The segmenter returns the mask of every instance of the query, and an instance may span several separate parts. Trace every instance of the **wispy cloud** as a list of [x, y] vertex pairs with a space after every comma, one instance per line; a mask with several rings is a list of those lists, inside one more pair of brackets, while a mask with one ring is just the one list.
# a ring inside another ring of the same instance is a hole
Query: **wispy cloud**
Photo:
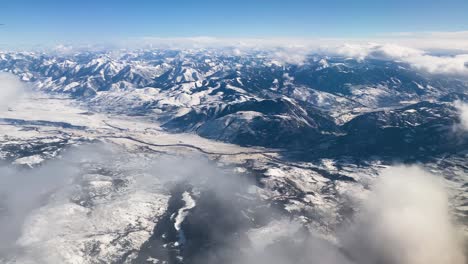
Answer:
[[[0, 238], [0, 255], [5, 254], [15, 246], [16, 241], [21, 234], [24, 221], [33, 210], [47, 203], [48, 198], [52, 192], [56, 191], [61, 188], [66, 188], [70, 182], [74, 178], [78, 175], [79, 169], [76, 165], [71, 163], [72, 160], [78, 160], [83, 154], [74, 153], [68, 155], [62, 159], [51, 161], [38, 168], [31, 170], [10, 166], [0, 166], [0, 196], [2, 199], [0, 205], [0, 232], [2, 235]], [[94, 154], [91, 150], [87, 155]]]

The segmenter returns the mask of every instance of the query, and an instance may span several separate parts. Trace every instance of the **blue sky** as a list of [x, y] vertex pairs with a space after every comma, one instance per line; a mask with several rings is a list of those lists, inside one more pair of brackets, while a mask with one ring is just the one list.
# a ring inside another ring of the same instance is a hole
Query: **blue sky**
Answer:
[[459, 31], [468, 30], [468, 0], [405, 0], [327, 0], [323, 1], [287, 0], [282, 1], [272, 0], [217, 0], [174, 0], [170, 1], [146, 0], [120, 1], [100, 0], [0, 0], [0, 22], [5, 26], [0, 26], [0, 44], [12, 45], [29, 43], [94, 42], [143, 37], [182, 37], [203, 36], [226, 37], [340, 37], [344, 38], [365, 37], [394, 32]]

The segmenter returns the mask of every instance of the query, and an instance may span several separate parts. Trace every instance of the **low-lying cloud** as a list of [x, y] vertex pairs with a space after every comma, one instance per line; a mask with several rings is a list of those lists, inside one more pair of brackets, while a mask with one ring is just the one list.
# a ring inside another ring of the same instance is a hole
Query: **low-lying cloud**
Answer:
[[5, 72], [0, 72], [0, 111], [6, 110], [10, 106], [13, 104], [24, 91], [25, 87], [24, 83], [20, 81], [18, 77], [13, 74]]
[[373, 59], [390, 60], [403, 62], [408, 64], [415, 69], [433, 74], [439, 74], [463, 77], [468, 77], [468, 69], [466, 65], [468, 62], [468, 54], [463, 54], [451, 56], [438, 56], [432, 55], [422, 50], [391, 44], [383, 44], [372, 43], [368, 44], [346, 44], [341, 46], [328, 48], [324, 50], [327, 53], [360, 59], [364, 59], [369, 58]]
[[107, 157], [110, 152], [108, 148], [104, 148], [100, 146], [88, 145], [90, 146], [82, 146], [68, 151], [60, 158], [48, 161], [40, 166], [32, 169], [23, 167], [14, 166], [6, 164], [0, 167], [0, 257], [16, 246], [16, 240], [20, 237], [23, 227], [23, 223], [32, 211], [47, 204], [51, 196], [61, 195], [66, 196], [71, 193], [70, 188], [73, 182], [80, 174], [80, 162], [89, 161], [97, 162], [102, 160]]
[[448, 198], [441, 179], [417, 167], [409, 167], [401, 166], [387, 169], [381, 174], [371, 194], [368, 198], [354, 224], [350, 230], [346, 230], [342, 236], [343, 247], [355, 263], [364, 264], [382, 263], [387, 264], [464, 264], [465, 260], [460, 232], [455, 226], [449, 212]]
[[[0, 214], [0, 254], [14, 245], [21, 232], [22, 224], [31, 211], [45, 203], [52, 193], [71, 193], [56, 190], [66, 190], [80, 173], [80, 161], [85, 160], [112, 167], [115, 158], [125, 156], [123, 160], [132, 159], [119, 169], [143, 175], [136, 178], [142, 187], [156, 179], [168, 188], [179, 183], [191, 186], [183, 192], [189, 192], [195, 203], [184, 212], [187, 221], [178, 224], [179, 228], [184, 229], [188, 232], [180, 241], [188, 243], [181, 246], [188, 252], [192, 252], [190, 263], [277, 264], [307, 264], [311, 263], [332, 264], [465, 264], [463, 240], [451, 217], [447, 194], [441, 179], [418, 167], [397, 166], [384, 170], [376, 181], [368, 198], [364, 201], [355, 218], [337, 234], [337, 242], [333, 243], [319, 237], [296, 220], [291, 220], [276, 209], [272, 208], [258, 196], [254, 182], [249, 178], [218, 168], [215, 163], [200, 157], [156, 157], [151, 159], [132, 157], [102, 146], [92, 146], [74, 151], [57, 161], [46, 163], [40, 168], [23, 170], [7, 166], [0, 168], [0, 192], [3, 196]], [[171, 222], [181, 218], [173, 216]], [[142, 259], [150, 257], [143, 254]]]
[[468, 103], [467, 103], [460, 101], [456, 101], [455, 103], [455, 107], [457, 108], [459, 115], [460, 122], [457, 126], [457, 128], [464, 132], [468, 132]]

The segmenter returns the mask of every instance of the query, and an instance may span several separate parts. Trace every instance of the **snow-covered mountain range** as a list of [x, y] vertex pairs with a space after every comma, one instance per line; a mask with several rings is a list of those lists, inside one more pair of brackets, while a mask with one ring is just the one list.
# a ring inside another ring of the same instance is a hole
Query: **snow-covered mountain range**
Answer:
[[[312, 55], [301, 65], [282, 63], [277, 61], [266, 52], [252, 52], [241, 56], [231, 55], [218, 50], [157, 50], [151, 51], [78, 53], [71, 55], [51, 55], [38, 53], [0, 53], [0, 69], [13, 73], [42, 91], [66, 94], [87, 102], [92, 108], [119, 113], [153, 116], [164, 123], [164, 127], [177, 132], [195, 132], [204, 137], [244, 145], [252, 145], [272, 147], [306, 147], [334, 136], [350, 135], [357, 125], [366, 122], [365, 126], [387, 128], [391, 126], [418, 128], [424, 126], [426, 122], [440, 123], [449, 126], [458, 122], [456, 109], [450, 105], [457, 100], [467, 100], [468, 82], [463, 79], [426, 73], [414, 69], [402, 62], [368, 59], [358, 59]], [[399, 139], [411, 136], [399, 134]]]

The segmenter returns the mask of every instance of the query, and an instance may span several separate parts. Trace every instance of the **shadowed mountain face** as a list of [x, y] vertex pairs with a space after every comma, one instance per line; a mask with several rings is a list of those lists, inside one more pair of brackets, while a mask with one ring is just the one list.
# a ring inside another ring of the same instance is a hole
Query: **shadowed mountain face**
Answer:
[[398, 109], [385, 111], [378, 111], [364, 114], [357, 117], [342, 126], [343, 130], [346, 131], [346, 135], [339, 137], [335, 143], [337, 150], [333, 151], [334, 154], [342, 153], [346, 155], [366, 156], [373, 155], [387, 156], [404, 159], [407, 158], [419, 158], [421, 159], [445, 153], [455, 153], [464, 151], [467, 147], [468, 141], [467, 135], [461, 131], [457, 132], [457, 125], [460, 121], [458, 111], [450, 104], [422, 102]]
[[253, 100], [235, 104], [229, 104], [221, 107], [217, 106], [199, 110], [194, 110], [183, 116], [175, 118], [165, 124], [164, 127], [178, 131], [194, 131], [201, 136], [213, 139], [225, 141], [242, 145], [254, 145], [272, 147], [285, 147], [289, 148], [300, 147], [305, 142], [314, 142], [321, 138], [323, 134], [338, 132], [339, 128], [327, 114], [317, 109], [308, 109], [289, 99], [283, 98], [257, 101]]

